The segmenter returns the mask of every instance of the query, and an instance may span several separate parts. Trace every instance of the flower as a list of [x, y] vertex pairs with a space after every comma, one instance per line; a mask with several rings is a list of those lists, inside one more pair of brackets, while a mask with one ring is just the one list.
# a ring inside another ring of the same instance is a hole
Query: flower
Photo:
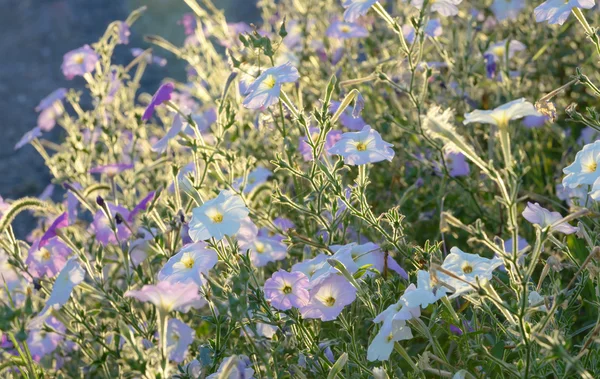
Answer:
[[67, 227], [69, 224], [68, 214], [65, 212], [55, 219], [51, 225], [46, 231], [39, 241], [39, 247], [42, 248], [47, 244], [49, 240], [57, 235], [56, 230]]
[[30, 321], [29, 328], [31, 329], [40, 327], [48, 316], [51, 310], [61, 308], [69, 299], [74, 288], [84, 280], [85, 276], [85, 272], [81, 266], [77, 257], [71, 257], [66, 263], [56, 278], [50, 295], [46, 302], [45, 306], [35, 318]]
[[67, 93], [67, 89], [63, 88], [58, 88], [40, 101], [40, 103], [36, 106], [35, 111], [40, 112], [44, 110], [53, 106], [57, 102], [61, 102], [66, 97]]
[[[372, 269], [382, 273], [386, 267], [395, 272], [405, 279], [409, 279], [407, 273], [391, 256], [387, 254], [375, 243], [369, 242], [364, 244], [352, 243], [345, 245], [333, 245], [329, 248], [336, 253], [331, 257], [340, 260], [343, 264], [345, 259], [340, 255], [348, 255], [351, 259], [353, 263], [346, 267], [353, 275], [360, 267], [370, 266], [371, 270], [368, 270], [364, 275], [371, 276], [375, 275]], [[354, 270], [352, 266], [356, 268]]]
[[563, 25], [566, 20], [569, 16], [573, 8], [578, 8], [589, 9], [595, 6], [595, 0], [548, 0], [543, 3], [534, 9], [534, 15], [537, 23], [538, 22], [548, 21], [549, 24], [554, 24]]
[[331, 275], [310, 291], [310, 298], [308, 304], [299, 310], [304, 318], [319, 318], [323, 321], [330, 321], [336, 319], [342, 311], [344, 307], [352, 303], [356, 298], [356, 289], [343, 277], [339, 275]]
[[[425, 36], [433, 38], [437, 37], [442, 35], [442, 28], [441, 23], [439, 19], [432, 19], [425, 25], [424, 32]], [[410, 24], [405, 24], [402, 28], [403, 35], [408, 43], [413, 44], [415, 36], [415, 31], [414, 27]]]
[[248, 216], [249, 212], [241, 198], [232, 192], [227, 190], [222, 190], [215, 199], [206, 201], [203, 205], [192, 210], [192, 218], [189, 224], [189, 234], [193, 241], [197, 242], [211, 238], [222, 239], [225, 235], [232, 236], [239, 230], [242, 220]]
[[342, 39], [361, 38], [368, 36], [368, 31], [363, 27], [355, 23], [337, 21], [330, 25], [326, 32], [327, 37], [332, 38]]
[[56, 123], [56, 119], [65, 112], [61, 101], [66, 97], [67, 91], [65, 88], [58, 88], [39, 102], [35, 109], [36, 112], [41, 112], [38, 117], [37, 126], [43, 131], [49, 131], [53, 129]]
[[110, 177], [113, 177], [122, 172], [126, 170], [134, 169], [134, 164], [117, 163], [113, 163], [115, 164], [110, 164], [97, 166], [90, 169], [89, 172], [91, 174], [105, 174]]
[[344, 20], [350, 22], [354, 22], [360, 17], [366, 15], [368, 11], [378, 0], [344, 0], [342, 5], [345, 9], [344, 15]]
[[206, 377], [206, 379], [254, 379], [254, 370], [251, 368], [252, 364], [249, 358], [244, 355], [239, 355], [237, 356], [231, 356], [224, 359], [216, 372]]
[[400, 298], [407, 307], [411, 308], [420, 307], [425, 308], [429, 305], [434, 303], [446, 295], [447, 289], [442, 286], [436, 286], [428, 271], [419, 270], [417, 273], [417, 288], [414, 290], [406, 293]]
[[407, 340], [413, 337], [411, 329], [406, 325], [405, 321], [397, 322], [393, 322], [390, 320], [385, 320], [378, 333], [368, 347], [367, 358], [370, 361], [381, 361], [388, 360], [394, 347], [395, 342], [402, 340]]
[[167, 327], [167, 344], [169, 351], [169, 360], [179, 363], [184, 361], [186, 357], [189, 345], [194, 341], [195, 335], [195, 331], [183, 322], [177, 319], [169, 319]]
[[[131, 234], [131, 232], [125, 223], [120, 223], [116, 224], [116, 235], [111, 226], [111, 223], [101, 208], [95, 213], [91, 228], [96, 235], [96, 240], [104, 246], [112, 244], [116, 244], [120, 241], [126, 240]], [[111, 216], [111, 219], [114, 221], [117, 214], [121, 215], [125, 219], [129, 219], [130, 213], [126, 208], [109, 203], [107, 203], [107, 208]]]
[[145, 59], [148, 65], [153, 63], [161, 67], [163, 67], [167, 64], [167, 60], [165, 58], [152, 54], [149, 53], [142, 49], [138, 48], [132, 48], [130, 50], [133, 56], [136, 57], [140, 56], [141, 54], [146, 53], [145, 58]]
[[248, 88], [247, 95], [243, 103], [246, 108], [263, 110], [274, 104], [278, 101], [281, 89], [282, 83], [291, 83], [297, 81], [300, 76], [297, 69], [289, 62], [285, 64], [267, 69], [259, 76], [254, 81]]
[[[313, 161], [313, 150], [307, 142], [309, 138], [306, 136], [301, 136], [299, 139], [298, 149], [300, 153], [305, 161]], [[327, 134], [325, 138], [324, 152], [328, 155], [332, 155], [329, 150], [341, 139], [342, 135], [341, 131], [334, 130], [330, 130]], [[319, 128], [309, 128], [313, 142], [316, 142], [319, 136], [320, 130]]]
[[269, 170], [263, 167], [257, 167], [252, 171], [248, 174], [247, 179], [245, 184], [244, 182], [244, 178], [239, 178], [235, 179], [232, 185], [234, 189], [239, 190], [243, 183], [244, 184], [243, 193], [247, 194], [253, 191], [257, 187], [266, 182], [269, 177], [273, 175], [272, 171]]
[[[503, 62], [503, 61], [507, 55], [509, 59], [513, 58], [516, 53], [525, 50], [526, 46], [522, 43], [516, 40], [504, 40], [490, 45], [484, 54], [484, 56], [487, 55], [492, 56], [495, 62]], [[540, 115], [536, 111], [535, 115]]]
[[[445, 163], [450, 176], [450, 177], [454, 177], [467, 176], [470, 174], [470, 168], [466, 159], [465, 155], [452, 143], [448, 143], [443, 147], [444, 159]], [[442, 164], [441, 162], [434, 165], [434, 169], [439, 173], [442, 173]]]
[[501, 127], [506, 127], [510, 121], [522, 118], [526, 116], [533, 115], [539, 116], [539, 114], [532, 104], [523, 98], [521, 98], [505, 104], [492, 110], [476, 110], [470, 113], [466, 113], [464, 123], [465, 125], [474, 122], [492, 124]]
[[[454, 16], [458, 14], [458, 6], [463, 0], [431, 0], [429, 3], [431, 7], [431, 11], [438, 12], [440, 15], [448, 17], [449, 16]], [[410, 4], [419, 9], [422, 9], [425, 0], [412, 0]]]
[[195, 34], [194, 33], [197, 26], [197, 21], [195, 15], [192, 13], [185, 13], [182, 17], [182, 19], [178, 21], [178, 24], [183, 26], [184, 28], [184, 33], [187, 35]]
[[174, 89], [174, 84], [169, 82], [161, 85], [153, 96], [149, 104], [145, 110], [141, 119], [144, 121], [148, 121], [152, 116], [154, 112], [155, 107], [165, 102], [170, 100]]
[[296, 271], [301, 272], [305, 274], [310, 281], [318, 270], [323, 267], [324, 264], [327, 264], [327, 259], [331, 257], [325, 254], [320, 254], [315, 257], [311, 259], [306, 260], [297, 263], [293, 265], [291, 270], [294, 272]]
[[165, 281], [161, 281], [154, 285], [144, 285], [141, 290], [129, 290], [123, 296], [135, 298], [140, 301], [153, 303], [162, 312], [168, 313], [172, 311], [179, 311], [184, 313], [188, 312], [190, 308], [198, 309], [202, 307], [206, 304], [206, 300], [199, 295], [196, 283], [173, 283]]
[[562, 170], [566, 175], [563, 179], [562, 183], [565, 188], [576, 188], [581, 185], [591, 185], [595, 188], [595, 184], [600, 176], [600, 170], [598, 170], [598, 166], [600, 163], [600, 140], [593, 143], [585, 145], [582, 150], [577, 153], [574, 162]]
[[131, 33], [129, 25], [125, 22], [121, 21], [117, 21], [117, 40], [119, 44], [128, 44]]
[[587, 185], [579, 185], [574, 188], [565, 187], [560, 183], [555, 186], [556, 192], [556, 196], [561, 200], [566, 201], [569, 206], [571, 207], [575, 205], [585, 206], [587, 201], [589, 201], [588, 194]]
[[539, 203], [531, 203], [529, 201], [526, 208], [522, 214], [525, 219], [533, 224], [539, 225], [543, 229], [549, 227], [553, 230], [566, 234], [571, 234], [577, 232], [578, 228], [572, 226], [565, 222], [558, 224], [555, 223], [562, 220], [563, 216], [558, 212], [552, 212], [540, 206]]
[[456, 291], [448, 298], [454, 298], [473, 290], [472, 285], [476, 285], [476, 280], [491, 280], [494, 270], [503, 264], [501, 260], [497, 258], [491, 259], [484, 258], [478, 255], [465, 253], [457, 247], [453, 247], [450, 254], [446, 257], [441, 267], [446, 271], [451, 272], [455, 277], [446, 274], [438, 271], [437, 276], [439, 280], [453, 287]]
[[388, 143], [383, 140], [378, 132], [374, 130], [367, 124], [360, 132], [352, 132], [344, 133], [341, 139], [328, 151], [332, 154], [336, 154], [342, 156], [346, 164], [351, 165], [361, 165], [369, 163], [373, 163], [385, 160], [391, 161], [395, 154], [392, 148], [393, 145]]
[[522, 122], [525, 127], [530, 128], [536, 128], [544, 126], [549, 120], [549, 117], [545, 115], [532, 115], [524, 117]]
[[511, 20], [515, 20], [518, 16], [521, 11], [525, 8], [526, 4], [525, 0], [494, 0], [494, 1], [490, 8], [493, 13], [498, 21]]
[[171, 257], [159, 272], [158, 277], [158, 281], [168, 281], [174, 283], [194, 283], [199, 286], [205, 285], [205, 280], [202, 275], [208, 275], [209, 271], [215, 266], [218, 261], [217, 253], [213, 250], [208, 248], [204, 242], [196, 242], [185, 246], [175, 255]]
[[68, 257], [71, 253], [71, 249], [67, 247], [64, 243], [57, 238], [51, 238], [46, 241], [42, 247], [41, 244], [41, 240], [33, 244], [29, 250], [26, 262], [30, 273], [36, 278], [40, 278], [45, 275], [50, 278], [53, 277], [60, 272], [65, 265]]
[[17, 150], [36, 139], [42, 136], [42, 133], [40, 127], [36, 127], [26, 133], [16, 144], [14, 149]]
[[532, 309], [543, 312], [547, 312], [548, 310], [545, 304], [544, 303], [544, 297], [540, 295], [537, 291], [530, 291], [528, 294], [528, 304], [531, 308], [533, 306], [531, 305], [542, 304]]
[[308, 279], [304, 273], [295, 271], [290, 273], [280, 269], [272, 275], [270, 279], [266, 280], [264, 284], [264, 289], [265, 297], [275, 309], [286, 311], [293, 307], [300, 308], [306, 306], [309, 300], [309, 293], [307, 289], [308, 283]]
[[250, 249], [250, 259], [256, 267], [264, 267], [270, 262], [285, 259], [287, 256], [287, 247], [280, 238], [272, 237], [265, 233], [259, 233], [257, 228], [250, 219], [246, 217], [242, 222], [238, 236], [238, 240], [240, 249], [245, 251]]
[[63, 336], [66, 331], [66, 327], [59, 320], [52, 316], [46, 319], [45, 322], [50, 328], [57, 331], [58, 333], [51, 331], [47, 332], [42, 329], [43, 324], [38, 327], [28, 330], [27, 337], [27, 346], [33, 359], [38, 362], [45, 356], [50, 354], [56, 350], [56, 348], [62, 344], [64, 340]]
[[96, 52], [87, 44], [82, 47], [71, 51], [64, 55], [63, 62], [61, 67], [64, 75], [69, 81], [76, 76], [82, 76], [85, 74], [90, 73], [94, 70], [96, 65], [99, 60], [99, 57]]

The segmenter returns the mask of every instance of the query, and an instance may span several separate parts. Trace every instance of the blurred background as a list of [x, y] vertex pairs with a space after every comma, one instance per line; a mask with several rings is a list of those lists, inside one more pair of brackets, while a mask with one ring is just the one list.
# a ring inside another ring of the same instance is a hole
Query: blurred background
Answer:
[[[124, 20], [131, 11], [145, 4], [149, 8], [133, 27], [129, 45], [117, 48], [115, 60], [120, 63], [127, 62], [132, 59], [130, 49], [134, 47], [146, 48], [150, 45], [142, 40], [144, 35], [153, 34], [162, 36], [179, 46], [184, 40], [183, 28], [178, 23], [184, 13], [191, 12], [183, 0], [0, 0], [0, 132], [0, 196], [5, 199], [15, 199], [25, 196], [39, 196], [50, 183], [50, 176], [39, 154], [29, 145], [15, 152], [14, 146], [26, 132], [36, 126], [37, 115], [33, 110], [41, 99], [59, 87], [82, 88], [85, 82], [79, 77], [69, 81], [65, 79], [60, 68], [64, 54], [69, 51], [97, 41], [111, 21]], [[165, 76], [184, 80], [183, 65], [167, 52], [155, 48], [155, 53], [164, 57], [169, 61], [166, 67], [149, 66], [142, 84], [144, 91], [153, 92]], [[224, 9], [230, 22], [256, 22], [259, 16], [256, 6], [256, 0], [212, 0], [217, 7]], [[20, 217], [15, 227], [17, 234], [21, 236], [31, 229], [33, 219]], [[61, 128], [56, 128], [44, 136], [51, 140], [60, 140]]]

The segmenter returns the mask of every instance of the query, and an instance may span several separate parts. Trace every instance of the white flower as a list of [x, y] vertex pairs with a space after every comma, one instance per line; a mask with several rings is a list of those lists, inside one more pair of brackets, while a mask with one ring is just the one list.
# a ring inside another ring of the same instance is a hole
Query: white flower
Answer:
[[530, 291], [528, 295], [528, 303], [530, 307], [534, 305], [542, 303], [542, 305], [540, 305], [534, 308], [536, 310], [544, 312], [547, 312], [547, 307], [543, 304], [544, 298], [544, 297], [540, 295], [537, 291]]
[[474, 289], [470, 284], [476, 285], [478, 280], [491, 280], [494, 270], [503, 264], [501, 260], [497, 258], [491, 259], [484, 258], [478, 255], [465, 253], [457, 247], [453, 247], [450, 254], [446, 258], [441, 266], [444, 270], [452, 273], [456, 278], [440, 272], [437, 274], [438, 279], [453, 287], [456, 291], [448, 298], [454, 298], [473, 290]]
[[158, 280], [165, 281], [187, 283], [193, 282], [199, 286], [205, 285], [205, 280], [201, 275], [208, 275], [209, 270], [213, 268], [218, 261], [217, 253], [213, 250], [207, 248], [205, 243], [201, 242], [197, 242], [185, 246], [175, 255], [168, 260], [158, 274]]
[[467, 124], [475, 122], [491, 124], [501, 127], [506, 127], [510, 121], [522, 118], [526, 116], [538, 116], [540, 115], [532, 104], [523, 98], [522, 98], [505, 104], [492, 110], [476, 110], [470, 113], [466, 113], [465, 116], [464, 124]]
[[[463, 1], [461, 0], [430, 0], [429, 3], [431, 7], [431, 12], [437, 12], [443, 16], [453, 16], [457, 15], [459, 11], [457, 6]], [[425, 0], [412, 0], [410, 4], [421, 10]]]
[[214, 199], [206, 201], [203, 205], [192, 210], [192, 219], [189, 224], [189, 234], [193, 241], [197, 242], [208, 239], [212, 237], [219, 240], [226, 236], [232, 236], [239, 230], [242, 220], [248, 216], [249, 212], [241, 198], [230, 191], [224, 190]]
[[394, 347], [395, 342], [402, 340], [407, 340], [413, 337], [411, 329], [407, 326], [405, 321], [392, 322], [390, 319], [384, 321], [378, 333], [368, 347], [367, 358], [370, 361], [381, 361], [388, 360]]
[[[578, 152], [573, 163], [562, 170], [566, 175], [563, 179], [562, 183], [564, 187], [575, 188], [581, 185], [593, 185], [592, 192], [595, 192], [600, 185], [600, 171], [598, 167], [600, 163], [600, 140], [593, 143], [585, 145], [582, 150]], [[599, 198], [596, 196], [591, 197], [595, 200]]]
[[552, 225], [564, 218], [562, 216], [559, 212], [552, 212], [542, 207], [537, 203], [531, 203], [529, 201], [526, 208], [522, 214], [525, 219], [533, 224], [537, 224], [543, 229], [552, 226], [552, 230], [554, 230], [566, 234], [571, 234], [577, 232], [578, 228], [570, 225], [564, 222], [553, 226]]
[[436, 288], [435, 284], [431, 279], [429, 272], [421, 270], [419, 270], [417, 274], [417, 289], [413, 291], [407, 292], [401, 297], [401, 299], [407, 307], [419, 307], [425, 308], [430, 304], [434, 303], [446, 295], [447, 289], [444, 287], [440, 286]]
[[494, 0], [494, 1], [490, 8], [498, 21], [502, 21], [508, 19], [515, 20], [518, 16], [521, 11], [525, 8], [526, 4], [525, 0]]
[[334, 146], [329, 149], [329, 153], [339, 155], [343, 157], [345, 163], [349, 165], [360, 165], [378, 162], [385, 160], [392, 161], [395, 154], [391, 144], [384, 141], [379, 133], [371, 128], [369, 125], [365, 125], [360, 132], [352, 132], [344, 133], [341, 138]]

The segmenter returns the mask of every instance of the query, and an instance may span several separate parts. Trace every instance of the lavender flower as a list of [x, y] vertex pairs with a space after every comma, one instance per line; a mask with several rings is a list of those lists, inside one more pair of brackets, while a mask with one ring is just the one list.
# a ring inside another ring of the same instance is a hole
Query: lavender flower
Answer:
[[548, 0], [543, 3], [534, 9], [534, 15], [537, 23], [538, 22], [548, 21], [549, 24], [555, 24], [562, 25], [569, 16], [573, 8], [591, 9], [595, 4], [595, 0]]
[[[146, 59], [147, 64], [155, 64], [161, 67], [162, 67], [166, 66], [167, 62], [168, 61], [164, 58], [148, 52], [145, 56], [145, 61]], [[130, 51], [134, 57], [138, 57], [139, 56], [145, 52], [145, 50], [138, 48], [132, 48]]]
[[[345, 127], [351, 130], [361, 130], [367, 125], [363, 118], [359, 116], [355, 118], [352, 111], [348, 108], [340, 115], [339, 119], [340, 123]], [[329, 109], [331, 114], [335, 114], [339, 108], [342, 102], [335, 101], [331, 101]]]
[[55, 219], [51, 225], [47, 230], [42, 237], [39, 242], [39, 248], [43, 247], [49, 242], [47, 241], [57, 235], [56, 230], [67, 227], [69, 224], [68, 216], [66, 212]]
[[52, 107], [55, 103], [60, 102], [66, 97], [67, 93], [67, 89], [63, 88], [58, 88], [40, 101], [40, 103], [36, 106], [35, 111], [40, 112], [48, 108]]
[[299, 310], [304, 318], [319, 318], [323, 321], [330, 321], [336, 319], [342, 311], [344, 307], [352, 303], [356, 298], [356, 290], [344, 277], [337, 275], [331, 275], [317, 286], [311, 289], [309, 303], [304, 307]]
[[289, 62], [280, 66], [273, 67], [266, 70], [249, 86], [246, 97], [243, 104], [246, 108], [258, 110], [263, 110], [274, 104], [278, 101], [282, 84], [296, 82], [300, 76], [296, 68]]
[[230, 191], [224, 190], [214, 199], [206, 201], [203, 205], [192, 210], [192, 219], [190, 222], [190, 227], [189, 234], [193, 241], [197, 242], [211, 238], [222, 239], [225, 235], [232, 236], [239, 230], [242, 220], [248, 216], [249, 212], [241, 198]]
[[157, 106], [162, 104], [165, 102], [170, 100], [174, 87], [173, 83], [169, 83], [162, 84], [154, 95], [149, 104], [145, 110], [141, 120], [145, 121], [149, 121], [152, 116], [156, 107]]
[[552, 212], [542, 207], [537, 203], [530, 203], [529, 201], [526, 208], [522, 214], [525, 219], [533, 224], [539, 225], [543, 229], [549, 227], [553, 230], [566, 234], [571, 234], [577, 232], [578, 228], [572, 226], [565, 222], [557, 224], [555, 224], [563, 218], [559, 212]]
[[[458, 14], [458, 6], [463, 0], [430, 0], [429, 3], [432, 12], [437, 12], [441, 15], [446, 17], [450, 16], [454, 16]], [[424, 0], [412, 0], [410, 4], [419, 9], [423, 9]]]
[[15, 150], [17, 150], [28, 144], [33, 141], [33, 140], [42, 136], [42, 133], [40, 127], [35, 127], [24, 135], [15, 146]]
[[[262, 184], [267, 182], [268, 178], [274, 174], [269, 170], [263, 167], [257, 167], [252, 171], [248, 174], [245, 186], [243, 190], [244, 194], [248, 194], [252, 192], [256, 188]], [[234, 189], [239, 190], [243, 182], [243, 178], [236, 178], [232, 184]]]
[[128, 44], [131, 33], [129, 26], [126, 22], [120, 21], [118, 22], [117, 23], [117, 31], [118, 43], [121, 44]]
[[71, 51], [66, 54], [63, 59], [62, 70], [65, 77], [70, 80], [77, 76], [82, 76], [93, 71], [100, 57], [96, 53], [90, 46], [86, 44], [82, 47]]
[[254, 379], [254, 370], [251, 368], [252, 364], [248, 357], [244, 355], [237, 356], [231, 356], [224, 359], [221, 363], [216, 373], [214, 373], [206, 377], [206, 379]]
[[177, 319], [169, 319], [167, 327], [167, 346], [170, 351], [169, 356], [169, 360], [179, 363], [183, 362], [187, 356], [188, 348], [194, 340], [195, 336], [195, 331], [183, 322]]
[[205, 285], [205, 280], [202, 275], [208, 275], [209, 271], [215, 266], [218, 261], [217, 253], [213, 250], [208, 248], [206, 244], [202, 242], [190, 244], [183, 247], [177, 254], [170, 258], [158, 274], [158, 280], [163, 281], [167, 281], [175, 283], [194, 283], [199, 286]]
[[238, 238], [240, 249], [244, 251], [250, 251], [250, 258], [253, 264], [257, 267], [264, 267], [270, 262], [281, 260], [287, 258], [287, 246], [283, 243], [281, 239], [273, 238], [259, 234], [257, 228], [248, 217], [243, 219]]
[[344, 0], [342, 4], [345, 9], [344, 16], [344, 20], [350, 22], [354, 22], [360, 17], [366, 15], [368, 11], [378, 0]]
[[[440, 20], [438, 19], [432, 19], [425, 25], [424, 32], [425, 36], [433, 38], [440, 36], [443, 32]], [[415, 36], [415, 31], [414, 27], [410, 24], [405, 24], [402, 28], [403, 35], [408, 43], [413, 44]]]
[[178, 21], [178, 24], [183, 26], [184, 27], [184, 31], [186, 35], [193, 35], [197, 26], [196, 16], [192, 13], [187, 13], [182, 16], [182, 19]]
[[369, 163], [373, 163], [385, 160], [391, 161], [394, 156], [394, 151], [390, 148], [394, 145], [384, 142], [379, 133], [367, 125], [359, 132], [354, 132], [344, 133], [339, 141], [329, 150], [331, 154], [336, 154], [342, 156], [346, 164], [351, 165], [361, 165]]
[[525, 0], [494, 0], [494, 1], [490, 8], [498, 21], [511, 20], [515, 20], [518, 16], [521, 11], [525, 8], [526, 4]]
[[179, 311], [184, 313], [188, 312], [190, 308], [198, 309], [202, 307], [206, 304], [206, 300], [199, 295], [196, 283], [174, 283], [162, 281], [154, 285], [144, 285], [141, 290], [129, 290], [123, 296], [132, 297], [143, 302], [149, 302], [153, 304], [162, 312], [169, 313], [172, 311]]
[[[313, 161], [313, 150], [307, 142], [309, 138], [306, 136], [301, 136], [299, 139], [298, 149], [300, 153], [305, 161]], [[342, 132], [340, 131], [332, 130], [327, 133], [325, 139], [324, 152], [328, 155], [332, 155], [329, 151], [342, 137]], [[309, 128], [313, 142], [316, 142], [319, 136], [319, 128]]]
[[[125, 223], [116, 224], [116, 236], [111, 227], [111, 224], [109, 220], [106, 216], [103, 210], [99, 209], [94, 216], [94, 217], [91, 227], [96, 236], [96, 240], [104, 246], [118, 244], [119, 241], [123, 241], [129, 238], [131, 232]], [[109, 203], [108, 202], [107, 207], [113, 221], [113, 223], [118, 212], [124, 219], [128, 220], [130, 213], [126, 208]]]
[[343, 22], [337, 21], [330, 25], [326, 32], [327, 37], [332, 38], [343, 39], [362, 38], [368, 36], [368, 31], [362, 26], [355, 23]]
[[43, 246], [41, 246], [41, 240], [33, 244], [29, 250], [26, 262], [30, 273], [36, 278], [40, 278], [44, 276], [51, 278], [58, 274], [62, 270], [66, 263], [68, 258], [71, 253], [71, 249], [66, 246], [63, 242], [56, 238], [50, 238], [52, 239], [47, 239]]
[[44, 357], [52, 353], [63, 343], [64, 339], [63, 335], [66, 331], [66, 327], [59, 320], [52, 316], [45, 319], [45, 324], [59, 333], [43, 331], [41, 327], [28, 330], [27, 341], [27, 346], [34, 361], [39, 362]]
[[286, 311], [293, 307], [300, 308], [305, 306], [309, 303], [308, 278], [301, 272], [293, 272], [289, 273], [280, 269], [271, 276], [271, 278], [265, 281], [264, 288], [265, 297], [275, 309]]

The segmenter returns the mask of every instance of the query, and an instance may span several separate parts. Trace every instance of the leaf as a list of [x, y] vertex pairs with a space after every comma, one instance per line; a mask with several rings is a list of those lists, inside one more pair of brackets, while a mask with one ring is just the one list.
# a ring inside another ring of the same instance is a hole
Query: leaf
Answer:
[[342, 370], [347, 362], [348, 358], [348, 354], [347, 353], [343, 353], [338, 359], [332, 367], [328, 376], [327, 379], [334, 379]]

